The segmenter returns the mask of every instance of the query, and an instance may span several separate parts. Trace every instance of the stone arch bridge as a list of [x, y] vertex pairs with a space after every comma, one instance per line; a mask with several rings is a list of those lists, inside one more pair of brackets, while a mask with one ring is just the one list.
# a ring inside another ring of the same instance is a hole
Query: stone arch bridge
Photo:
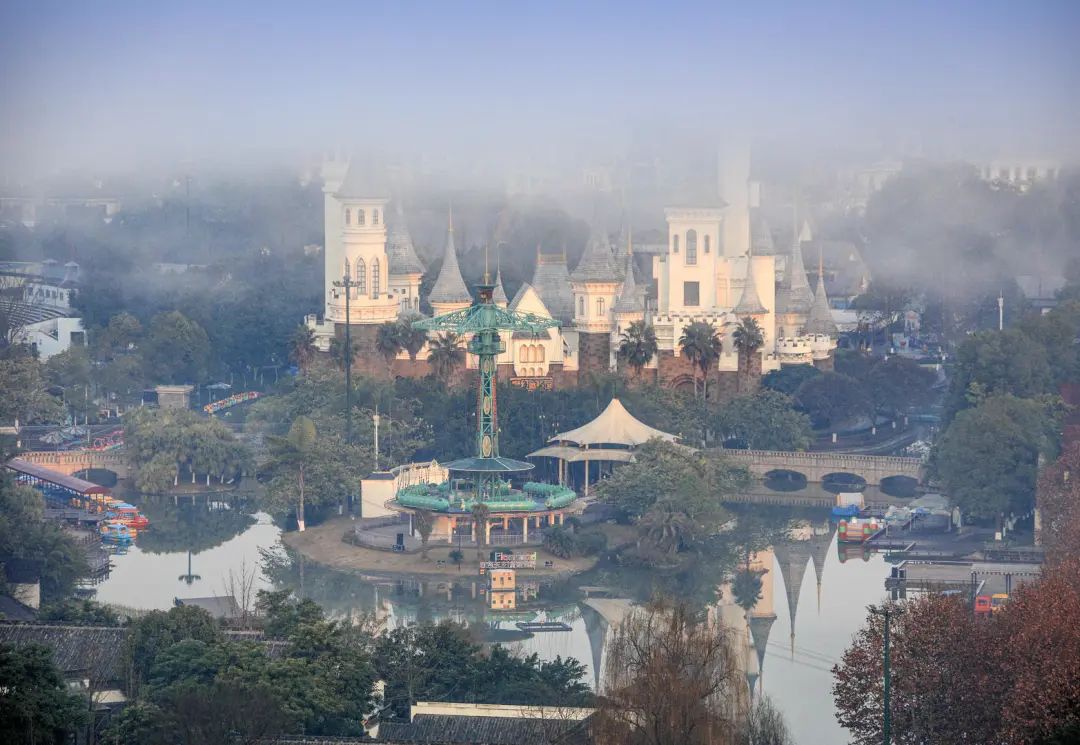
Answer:
[[91, 469], [107, 470], [116, 474], [117, 478], [127, 478], [129, 469], [123, 452], [117, 451], [75, 450], [71, 451], [33, 451], [17, 454], [18, 458], [66, 475], [73, 475]]
[[748, 450], [733, 450], [723, 450], [725, 456], [746, 467], [755, 477], [762, 478], [773, 471], [792, 471], [803, 475], [808, 482], [819, 483], [830, 474], [853, 474], [860, 477], [869, 485], [879, 486], [883, 479], [898, 476], [911, 478], [921, 483], [925, 475], [922, 459], [910, 457], [865, 455], [845, 453]]

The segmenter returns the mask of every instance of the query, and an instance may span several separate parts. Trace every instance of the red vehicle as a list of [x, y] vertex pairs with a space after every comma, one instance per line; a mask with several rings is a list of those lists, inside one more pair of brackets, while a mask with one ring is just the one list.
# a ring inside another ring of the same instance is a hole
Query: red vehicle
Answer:
[[974, 610], [976, 615], [990, 615], [992, 612], [992, 600], [990, 595], [980, 595], [975, 597], [975, 605]]

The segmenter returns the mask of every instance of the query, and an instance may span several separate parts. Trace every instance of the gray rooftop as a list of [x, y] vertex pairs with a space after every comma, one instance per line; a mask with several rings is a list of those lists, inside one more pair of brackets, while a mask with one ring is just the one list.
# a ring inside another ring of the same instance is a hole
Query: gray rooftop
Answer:
[[838, 330], [829, 307], [823, 276], [819, 273], [817, 288], [804, 330], [807, 334], [816, 334], [827, 335], [835, 338], [838, 334]]
[[390, 275], [397, 275], [418, 273], [422, 275], [426, 269], [417, 255], [403, 210], [401, 200], [396, 198], [394, 218], [390, 221], [387, 248]]
[[613, 307], [613, 311], [617, 313], [621, 312], [625, 313], [644, 312], [645, 308], [644, 295], [644, 288], [637, 287], [634, 271], [633, 255], [627, 254], [623, 284], [618, 297]]
[[573, 321], [573, 300], [570, 284], [570, 277], [564, 253], [556, 254], [543, 254], [538, 251], [536, 264], [531, 284], [540, 296], [553, 318], [565, 324]]
[[618, 282], [621, 278], [621, 272], [619, 264], [612, 249], [608, 235], [598, 224], [594, 224], [583, 254], [577, 266], [569, 278], [576, 282]]
[[438, 276], [428, 299], [429, 303], [472, 303], [472, 298], [462, 277], [459, 266], [454, 240], [452, 218], [448, 229], [447, 238], [442, 265]]
[[509, 300], [505, 292], [501, 275], [501, 268], [496, 271], [495, 286], [492, 297], [493, 302], [497, 305], [506, 306], [509, 304]]
[[372, 199], [389, 198], [389, 189], [383, 175], [380, 170], [368, 165], [352, 159], [345, 177], [334, 195], [339, 198]]
[[748, 315], [763, 314], [768, 312], [761, 301], [757, 291], [754, 276], [754, 264], [752, 256], [747, 256], [748, 267], [743, 291], [740, 300], [734, 309], [735, 315]]

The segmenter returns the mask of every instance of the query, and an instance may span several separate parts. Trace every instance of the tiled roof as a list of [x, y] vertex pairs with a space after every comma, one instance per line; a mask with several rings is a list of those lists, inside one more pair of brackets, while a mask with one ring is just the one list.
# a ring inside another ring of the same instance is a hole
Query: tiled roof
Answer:
[[422, 274], [426, 269], [417, 254], [410, 234], [400, 199], [395, 199], [395, 217], [390, 221], [387, 248], [390, 275], [398, 275], [416, 273]]
[[420, 714], [407, 723], [388, 722], [380, 724], [379, 739], [388, 743], [412, 743], [430, 745], [482, 744], [487, 745], [549, 745], [554, 742], [563, 743], [584, 743], [589, 741], [587, 720], [566, 720], [555, 717], [550, 719]]
[[497, 305], [505, 306], [509, 304], [509, 300], [505, 292], [501, 276], [501, 268], [497, 272], [495, 280], [495, 287], [493, 291], [492, 300]]
[[804, 330], [807, 334], [820, 334], [835, 337], [839, 334], [829, 306], [823, 276], [819, 274], [818, 285]]
[[613, 307], [613, 312], [643, 312], [645, 308], [643, 293], [644, 288], [638, 288], [634, 274], [633, 259], [632, 255], [628, 255], [624, 272], [624, 281], [619, 295]]
[[786, 308], [787, 312], [808, 313], [813, 302], [813, 296], [808, 281], [802, 254], [801, 241], [795, 240], [793, 244], [791, 255], [786, 268], [785, 285], [789, 292], [786, 297]]
[[580, 282], [617, 282], [620, 278], [620, 268], [612, 249], [607, 233], [597, 223], [593, 227], [584, 252], [576, 268], [570, 276], [573, 281]]
[[537, 292], [553, 317], [565, 325], [573, 321], [573, 300], [570, 284], [570, 275], [566, 263], [565, 254], [545, 254], [538, 252], [536, 264], [531, 284]]
[[448, 229], [447, 238], [442, 265], [438, 276], [428, 299], [430, 303], [472, 303], [472, 298], [462, 277], [459, 266], [454, 240], [452, 223]]

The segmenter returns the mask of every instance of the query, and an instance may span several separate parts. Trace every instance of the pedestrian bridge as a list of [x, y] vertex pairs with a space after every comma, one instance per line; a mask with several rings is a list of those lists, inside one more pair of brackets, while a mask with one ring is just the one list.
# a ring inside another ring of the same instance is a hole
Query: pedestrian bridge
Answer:
[[810, 483], [828, 482], [829, 477], [856, 476], [869, 485], [878, 486], [884, 480], [899, 477], [922, 482], [925, 476], [923, 463], [919, 458], [895, 456], [880, 456], [844, 453], [821, 452], [746, 450], [731, 449], [721, 451], [725, 457], [746, 467], [754, 476], [763, 479], [779, 473], [790, 472], [800, 474]]
[[18, 458], [23, 461], [42, 466], [56, 472], [68, 475], [74, 475], [91, 470], [105, 470], [113, 472], [119, 478], [126, 478], [128, 474], [128, 466], [123, 452], [119, 451], [72, 450], [74, 451], [32, 451], [19, 454]]

